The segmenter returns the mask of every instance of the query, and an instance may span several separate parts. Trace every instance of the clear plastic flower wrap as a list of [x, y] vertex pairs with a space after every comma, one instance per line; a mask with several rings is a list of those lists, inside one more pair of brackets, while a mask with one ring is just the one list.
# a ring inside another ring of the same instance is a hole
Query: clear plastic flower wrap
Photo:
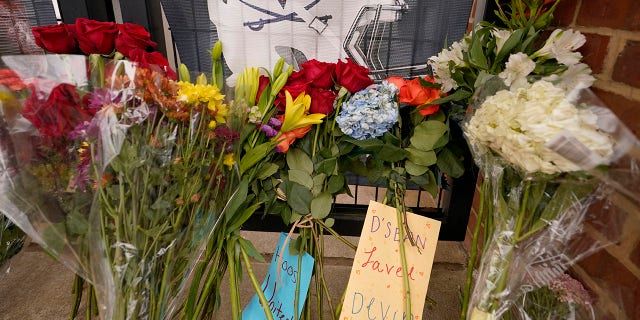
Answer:
[[[216, 227], [226, 209], [242, 210], [242, 206], [235, 204], [246, 200], [246, 189], [238, 193], [238, 181], [226, 160], [235, 148], [233, 130], [212, 123], [224, 123], [228, 112], [218, 88], [212, 85], [191, 86], [170, 80], [160, 68], [142, 67], [128, 61], [106, 61], [101, 58], [69, 55], [3, 56], [2, 61], [16, 72], [26, 85], [24, 90], [3, 95], [0, 123], [0, 210], [52, 256], [91, 283], [95, 291], [100, 319], [164, 319], [180, 317], [189, 309], [203, 308], [198, 300], [186, 307], [184, 303], [186, 296], [194, 297], [204, 289], [200, 282], [219, 283], [224, 273], [224, 258], [216, 264], [211, 258], [210, 239], [221, 235]], [[196, 102], [189, 99], [194, 92], [197, 97]]]
[[[476, 163], [483, 173], [478, 214], [465, 295], [463, 315], [471, 319], [536, 319], [541, 316], [532, 308], [547, 300], [539, 297], [558, 296], [560, 292], [551, 290], [568, 268], [581, 259], [610, 244], [610, 240], [595, 239], [584, 234], [587, 227], [605, 234], [614, 228], [606, 227], [618, 223], [613, 217], [604, 222], [588, 209], [596, 202], [609, 202], [612, 189], [602, 180], [612, 172], [611, 164], [621, 158], [637, 142], [632, 134], [615, 134], [602, 106], [591, 103], [584, 94], [573, 92], [568, 93], [548, 82], [542, 80], [509, 90], [499, 78], [491, 78], [476, 92], [473, 108], [464, 126], [464, 131], [473, 153]], [[548, 313], [542, 318], [575, 319], [577, 307], [561, 313], [551, 305], [547, 309], [558, 313]], [[477, 257], [478, 269], [474, 279], [471, 272]], [[616, 239], [617, 235], [609, 234], [602, 239]], [[475, 252], [478, 242], [482, 243], [480, 251]], [[483, 226], [483, 238], [479, 235]], [[592, 315], [590, 311], [582, 315]]]

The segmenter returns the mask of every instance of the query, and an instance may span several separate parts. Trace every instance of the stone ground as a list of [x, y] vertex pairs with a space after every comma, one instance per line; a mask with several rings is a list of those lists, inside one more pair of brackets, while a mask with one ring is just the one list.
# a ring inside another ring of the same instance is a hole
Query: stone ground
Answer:
[[[71, 289], [73, 274], [65, 267], [50, 258], [35, 244], [27, 244], [23, 250], [9, 261], [10, 272], [0, 275], [0, 320], [56, 320], [68, 319], [72, 300]], [[447, 242], [439, 241], [428, 291], [428, 295], [436, 304], [426, 303], [423, 319], [443, 320], [458, 319], [460, 305], [459, 300], [460, 289], [464, 282], [466, 259], [466, 253], [460, 242]], [[339, 241], [327, 237], [325, 245], [327, 252], [325, 267], [329, 289], [335, 302], [346, 286], [350, 272], [354, 252]], [[275, 233], [255, 232], [245, 232], [244, 236], [253, 242], [268, 262], [279, 235]], [[247, 277], [243, 277], [242, 295], [241, 299], [244, 306], [253, 295], [253, 290]], [[223, 300], [222, 306], [216, 319], [230, 319], [228, 308], [224, 307], [228, 297], [228, 292], [221, 292]], [[254, 262], [253, 267], [261, 282], [267, 270], [268, 264]], [[357, 243], [358, 237], [349, 237], [350, 242]], [[83, 316], [76, 319], [84, 319]]]

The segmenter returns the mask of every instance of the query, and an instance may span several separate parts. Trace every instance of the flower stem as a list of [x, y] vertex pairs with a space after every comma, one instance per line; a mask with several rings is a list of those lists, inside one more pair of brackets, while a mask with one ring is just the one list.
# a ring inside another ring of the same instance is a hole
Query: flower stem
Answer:
[[[480, 200], [477, 217], [476, 224], [474, 230], [467, 269], [465, 288], [463, 294], [462, 308], [461, 315], [461, 320], [465, 320], [467, 315], [469, 301], [471, 293], [472, 280], [473, 276], [473, 271], [475, 264], [477, 253], [477, 248], [480, 230], [481, 228], [483, 216], [485, 214], [484, 201], [485, 200], [484, 196], [480, 195]], [[481, 193], [483, 194], [488, 191], [488, 182], [485, 178], [482, 183], [482, 189]]]
[[406, 255], [404, 239], [405, 239], [405, 232], [404, 228], [405, 222], [403, 218], [403, 214], [400, 209], [402, 207], [397, 196], [395, 200], [396, 204], [396, 211], [398, 227], [400, 241], [399, 242], [399, 248], [402, 268], [403, 280], [403, 294], [405, 302], [404, 311], [407, 316], [412, 319], [411, 307], [410, 286], [408, 271], [408, 267]]
[[[526, 180], [523, 193], [523, 198], [518, 211], [517, 221], [514, 229], [514, 233], [510, 238], [509, 242], [510, 248], [505, 257], [501, 259], [502, 265], [501, 267], [502, 271], [499, 276], [498, 282], [494, 290], [494, 297], [502, 294], [506, 287], [508, 282], [510, 265], [513, 253], [518, 243], [518, 239], [522, 230], [524, 219], [527, 212], [527, 208], [531, 186], [531, 180]], [[490, 311], [494, 311], [498, 309], [500, 300], [496, 298], [493, 298]]]
[[236, 265], [235, 254], [235, 241], [228, 239], [227, 248], [228, 261], [229, 273], [229, 281], [230, 295], [232, 315], [232, 319], [236, 320], [241, 319], [241, 315], [239, 303], [238, 299], [239, 294], [238, 285], [238, 278]]
[[245, 264], [246, 270], [248, 274], [252, 284], [258, 296], [261, 305], [263, 309], [268, 320], [273, 320], [273, 316], [271, 311], [267, 300], [261, 287], [256, 278], [251, 265], [248, 255], [242, 246], [240, 246], [240, 251], [242, 255]]

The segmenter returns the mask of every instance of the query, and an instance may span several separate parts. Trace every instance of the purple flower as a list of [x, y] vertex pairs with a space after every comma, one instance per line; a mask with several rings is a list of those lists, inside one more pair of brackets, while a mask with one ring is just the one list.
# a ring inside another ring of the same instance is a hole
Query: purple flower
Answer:
[[121, 95], [114, 91], [108, 89], [100, 88], [96, 88], [93, 92], [87, 93], [88, 97], [88, 107], [90, 111], [94, 113], [100, 110], [103, 105], [113, 103], [119, 103], [121, 99]]
[[94, 120], [90, 121], [85, 121], [77, 125], [72, 131], [68, 133], [67, 137], [70, 139], [79, 140], [79, 139], [86, 140], [89, 138], [98, 136], [98, 129]]
[[278, 131], [272, 127], [268, 125], [261, 125], [260, 129], [265, 133], [267, 137], [273, 137], [277, 135]]
[[273, 117], [271, 118], [270, 118], [268, 123], [271, 127], [276, 129], [279, 130], [282, 125], [282, 121], [274, 117]]

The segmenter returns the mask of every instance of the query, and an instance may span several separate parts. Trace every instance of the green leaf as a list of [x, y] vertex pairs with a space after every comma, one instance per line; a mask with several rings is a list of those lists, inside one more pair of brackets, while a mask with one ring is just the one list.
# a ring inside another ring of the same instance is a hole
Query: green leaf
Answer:
[[369, 151], [377, 152], [377, 151], [384, 146], [384, 142], [379, 139], [371, 139], [359, 140], [348, 137], [348, 138], [343, 139], [346, 141], [354, 144], [360, 148]]
[[52, 223], [46, 227], [42, 232], [42, 240], [44, 243], [44, 249], [53, 257], [57, 259], [59, 254], [61, 254], [66, 242], [66, 229], [63, 221], [58, 223]]
[[422, 166], [417, 164], [409, 160], [405, 162], [405, 168], [407, 172], [408, 173], [413, 176], [418, 176], [422, 175], [428, 171], [430, 167], [426, 166]]
[[317, 172], [323, 173], [329, 175], [331, 175], [335, 173], [337, 168], [337, 158], [333, 157], [335, 158], [331, 158], [320, 161], [317, 166]]
[[428, 116], [428, 120], [439, 121], [444, 123], [447, 119], [447, 117], [443, 111], [441, 110], [440, 110], [435, 113]]
[[434, 173], [430, 170], [424, 174], [420, 176], [412, 176], [410, 181], [416, 184], [426, 191], [430, 193], [433, 198], [436, 198], [439, 189], [437, 181], [436, 181]]
[[497, 55], [496, 58], [497, 63], [502, 63], [502, 60], [509, 55], [514, 48], [522, 41], [522, 37], [528, 32], [529, 27], [519, 29], [513, 32], [503, 45], [500, 51]]
[[89, 223], [83, 215], [75, 211], [67, 216], [66, 225], [67, 229], [71, 234], [78, 235], [82, 235], [86, 234], [89, 228]]
[[224, 209], [223, 213], [225, 216], [225, 221], [230, 221], [231, 217], [237, 214], [238, 209], [242, 206], [247, 197], [248, 189], [248, 178], [243, 178], [240, 182], [235, 192], [233, 193]]
[[377, 156], [380, 160], [388, 162], [396, 162], [402, 160], [406, 158], [408, 154], [405, 150], [399, 147], [390, 144], [386, 144], [379, 152]]
[[333, 202], [333, 198], [329, 192], [323, 192], [311, 201], [311, 212], [312, 216], [316, 219], [323, 219], [328, 216], [331, 211], [331, 207]]
[[329, 228], [332, 228], [333, 227], [335, 223], [335, 219], [333, 218], [327, 218], [324, 222], [325, 226]]
[[327, 175], [323, 173], [321, 173], [313, 177], [313, 183], [312, 194], [315, 196], [322, 192], [323, 191], [325, 182]]
[[249, 149], [245, 155], [241, 158], [239, 166], [240, 172], [242, 174], [252, 167], [266, 156], [269, 152], [273, 150], [274, 146], [274, 142], [266, 142], [253, 148]]
[[442, 136], [448, 129], [447, 125], [441, 122], [432, 120], [427, 121], [423, 122], [415, 128], [413, 136], [410, 139], [412, 146], [423, 151], [433, 150], [435, 145]]
[[422, 87], [429, 88], [433, 88], [438, 89], [442, 86], [439, 84], [430, 82], [420, 77], [418, 77], [419, 83], [420, 83]]
[[289, 221], [286, 222], [286, 224], [292, 224], [299, 220], [301, 217], [302, 219], [302, 214], [299, 213], [292, 210], [290, 216]]
[[302, 215], [310, 214], [310, 204], [313, 198], [311, 191], [305, 187], [295, 182], [292, 182], [287, 185], [287, 202], [292, 209], [294, 211]]
[[449, 140], [449, 136], [450, 135], [446, 134], [442, 136], [441, 136], [435, 144], [434, 147], [434, 149], [437, 149], [443, 147], [448, 144]]
[[384, 147], [387, 147], [388, 145], [399, 146], [401, 145], [402, 141], [400, 138], [393, 134], [392, 134], [388, 131], [384, 133], [384, 134], [382, 137], [383, 142], [385, 143]]
[[473, 33], [471, 44], [469, 46], [469, 63], [475, 66], [480, 69], [485, 70], [489, 68], [487, 60], [486, 55], [483, 50], [483, 40], [484, 36], [488, 33], [489, 29], [481, 29]]
[[305, 171], [299, 170], [293, 170], [293, 169], [288, 171], [290, 181], [295, 182], [305, 187], [310, 190], [314, 187], [314, 182], [310, 174]]
[[[417, 165], [424, 166], [430, 166], [436, 163], [437, 160], [435, 151], [432, 150], [428, 151], [424, 151], [414, 148], [410, 147], [405, 149], [408, 151], [408, 159], [412, 162]], [[417, 174], [420, 175], [422, 174]]]
[[254, 204], [245, 209], [239, 214], [235, 214], [228, 220], [226, 231], [232, 233], [240, 229], [242, 226], [251, 216], [263, 203], [254, 203]]
[[461, 101], [470, 97], [471, 97], [472, 93], [470, 91], [462, 89], [459, 89], [452, 94], [451, 94], [443, 98], [438, 99], [431, 102], [431, 104], [443, 104], [447, 102], [454, 101]]
[[251, 242], [241, 237], [238, 240], [238, 241], [244, 252], [249, 256], [260, 262], [265, 263], [267, 263], [266, 262], [263, 256], [259, 253]]
[[462, 161], [462, 157], [458, 156], [452, 152], [449, 148], [443, 148], [437, 156], [437, 165], [440, 170], [445, 173], [454, 178], [458, 178], [464, 174], [464, 166]]
[[310, 157], [303, 151], [299, 149], [292, 148], [287, 152], [286, 157], [287, 164], [290, 169], [299, 170], [306, 172], [309, 174], [313, 174], [313, 163]]
[[329, 178], [328, 186], [328, 190], [331, 194], [335, 194], [340, 191], [343, 187], [345, 182], [345, 177], [342, 175], [334, 175]]
[[279, 166], [273, 163], [267, 163], [263, 165], [262, 165], [257, 175], [258, 180], [262, 180], [273, 175], [278, 171], [279, 167]]

